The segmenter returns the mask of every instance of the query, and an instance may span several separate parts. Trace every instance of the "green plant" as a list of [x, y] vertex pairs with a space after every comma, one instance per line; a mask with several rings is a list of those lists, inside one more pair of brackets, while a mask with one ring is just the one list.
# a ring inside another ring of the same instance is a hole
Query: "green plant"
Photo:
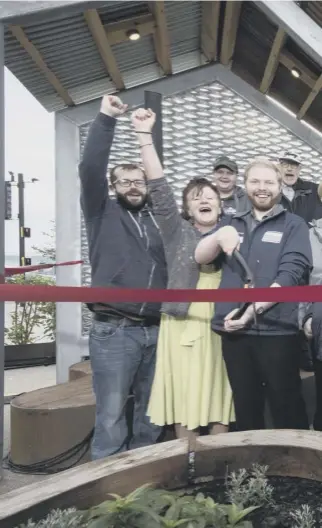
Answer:
[[47, 518], [36, 523], [30, 520], [29, 520], [27, 524], [22, 525], [18, 528], [82, 528], [86, 526], [83, 522], [83, 514], [80, 512], [78, 512], [73, 508], [66, 510], [54, 510], [46, 517]]
[[[34, 343], [45, 337], [49, 340], [55, 340], [56, 320], [56, 307], [55, 303], [36, 302], [15, 302], [15, 307], [11, 314], [11, 322], [10, 327], [5, 328], [5, 338], [6, 344], [16, 345], [29, 344]], [[55, 284], [52, 279], [38, 275], [16, 275], [7, 280], [12, 284], [29, 285], [36, 285], [49, 286]], [[37, 334], [35, 333], [41, 329]]]
[[243, 507], [251, 506], [261, 506], [271, 504], [273, 504], [273, 487], [269, 485], [266, 475], [267, 473], [268, 467], [254, 464], [249, 473], [244, 469], [229, 474], [226, 480], [226, 494], [230, 503]]
[[[88, 528], [137, 528], [150, 527], [153, 521], [156, 527], [159, 520], [157, 510], [159, 509], [151, 507], [152, 496], [152, 492], [156, 491], [156, 496], [160, 497], [160, 490], [152, 490], [150, 485], [144, 485], [131, 493], [124, 498], [116, 494], [108, 494], [113, 499], [105, 501], [99, 505], [89, 509], [84, 517], [88, 523]], [[156, 497], [152, 500], [156, 503]]]
[[307, 505], [303, 505], [298, 509], [293, 512], [289, 513], [291, 517], [295, 523], [294, 528], [314, 528], [316, 525], [314, 515], [314, 513], [311, 508]]

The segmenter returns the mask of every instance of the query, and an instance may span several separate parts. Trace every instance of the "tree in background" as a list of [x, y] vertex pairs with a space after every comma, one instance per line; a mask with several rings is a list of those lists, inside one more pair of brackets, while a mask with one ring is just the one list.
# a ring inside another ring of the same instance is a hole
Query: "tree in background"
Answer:
[[[36, 343], [42, 341], [46, 338], [46, 341], [54, 341], [56, 333], [56, 304], [48, 302], [26, 302], [22, 303], [16, 302], [15, 307], [11, 314], [11, 324], [9, 328], [5, 328], [5, 340], [7, 345], [19, 345]], [[55, 285], [55, 279], [38, 274], [28, 274], [24, 275], [16, 275], [10, 278], [6, 281], [14, 284], [37, 285], [46, 286]], [[34, 251], [43, 256], [43, 263], [55, 262], [55, 225], [52, 221], [52, 227], [49, 233], [43, 233], [47, 238], [48, 242], [43, 248], [33, 247]]]
[[43, 257], [43, 262], [41, 263], [48, 263], [55, 262], [56, 260], [56, 250], [55, 243], [56, 237], [55, 222], [53, 221], [51, 222], [52, 226], [49, 233], [42, 233], [47, 239], [47, 243], [44, 247], [40, 248], [36, 246], [34, 246], [31, 248]]
[[[38, 342], [46, 337], [49, 342], [55, 340], [56, 320], [56, 308], [55, 303], [43, 302], [34, 302], [31, 301], [22, 303], [15, 302], [15, 307], [11, 315], [11, 324], [9, 328], [5, 328], [5, 340], [7, 345], [15, 345], [30, 344]], [[51, 278], [38, 275], [16, 275], [7, 280], [12, 284], [36, 285], [49, 286], [55, 284]]]

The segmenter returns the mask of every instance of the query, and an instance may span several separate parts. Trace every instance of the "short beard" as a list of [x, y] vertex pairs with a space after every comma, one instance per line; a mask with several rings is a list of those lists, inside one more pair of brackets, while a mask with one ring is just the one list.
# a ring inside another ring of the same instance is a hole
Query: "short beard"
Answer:
[[137, 212], [139, 211], [146, 205], [147, 201], [147, 196], [142, 196], [142, 199], [140, 203], [136, 204], [132, 204], [127, 197], [121, 194], [117, 193], [116, 192], [116, 197], [119, 204], [124, 208], [132, 212]]

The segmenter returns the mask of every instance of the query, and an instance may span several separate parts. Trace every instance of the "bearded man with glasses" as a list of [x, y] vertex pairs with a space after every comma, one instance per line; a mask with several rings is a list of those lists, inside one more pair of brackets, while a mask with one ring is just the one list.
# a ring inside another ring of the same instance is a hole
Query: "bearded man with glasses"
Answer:
[[[149, 206], [145, 174], [138, 164], [120, 164], [110, 170], [110, 187], [114, 190], [115, 198], [111, 198], [106, 176], [117, 117], [124, 114], [127, 108], [117, 96], [103, 96], [100, 112], [90, 128], [79, 169], [81, 185], [81, 203], [86, 225], [93, 287], [141, 289], [165, 289], [167, 282], [166, 264], [161, 236], [153, 212]], [[95, 303], [88, 306], [93, 313], [93, 320], [89, 338], [89, 348], [96, 401], [96, 413], [95, 430], [92, 445], [92, 459], [99, 459], [126, 450], [153, 444], [159, 437], [161, 429], [150, 422], [146, 414], [155, 367], [155, 357], [160, 318], [160, 305], [155, 303], [124, 303]], [[130, 439], [126, 417], [126, 404], [131, 391], [134, 399], [132, 435]], [[152, 142], [151, 134], [146, 134], [146, 145]]]

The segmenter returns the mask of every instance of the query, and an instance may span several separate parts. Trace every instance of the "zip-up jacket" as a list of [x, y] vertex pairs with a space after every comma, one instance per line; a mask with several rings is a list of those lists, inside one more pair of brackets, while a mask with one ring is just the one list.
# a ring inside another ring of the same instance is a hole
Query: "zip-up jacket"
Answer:
[[[91, 126], [85, 146], [82, 160], [79, 167], [79, 172], [81, 184], [81, 204], [86, 225], [93, 287], [108, 287], [137, 289], [166, 288], [167, 280], [166, 264], [162, 241], [157, 223], [150, 208], [146, 207], [137, 213], [132, 212], [123, 207], [114, 199], [109, 196], [107, 176], [107, 169], [110, 151], [113, 139], [116, 120], [110, 117], [100, 113]], [[160, 305], [155, 303], [148, 304], [142, 303], [109, 303], [108, 306], [128, 315], [160, 319]]]
[[[240, 237], [240, 251], [254, 275], [255, 287], [270, 287], [275, 281], [281, 286], [296, 286], [308, 283], [309, 276], [312, 266], [312, 253], [309, 238], [309, 231], [307, 226], [301, 218], [286, 211], [280, 206], [276, 206], [272, 215], [268, 216], [256, 225], [252, 231], [248, 227], [247, 216], [250, 212], [237, 215], [229, 219], [224, 219], [225, 225], [229, 224], [236, 228]], [[237, 333], [242, 334], [281, 335], [298, 333], [298, 303], [278, 303], [262, 314], [257, 316], [257, 325], [252, 322]], [[222, 277], [220, 288], [243, 288], [245, 284], [243, 274], [238, 263], [234, 257], [228, 257], [221, 255], [222, 261]], [[215, 304], [215, 313], [212, 323], [212, 328], [219, 333], [223, 331], [223, 322], [226, 315], [234, 309], [242, 306], [240, 303], [224, 303]]]
[[293, 200], [291, 202], [286, 196], [282, 195], [280, 204], [290, 212], [296, 214], [302, 218], [309, 224], [314, 219], [316, 220], [322, 218], [322, 202], [318, 195], [318, 185], [313, 182], [303, 180], [299, 178], [293, 188], [295, 192]]
[[[299, 322], [301, 327], [303, 327], [306, 321], [310, 318], [312, 318], [312, 333], [313, 337], [311, 345], [313, 355], [317, 360], [322, 361], [322, 302], [317, 302], [313, 303], [301, 303], [300, 308]], [[311, 274], [310, 281], [311, 285], [322, 285], [322, 219], [312, 222], [313, 226], [310, 230], [310, 241], [312, 249], [313, 259], [313, 270]]]
[[249, 210], [251, 206], [247, 195], [244, 189], [236, 185], [233, 195], [227, 198], [221, 199], [221, 203], [222, 209], [224, 215], [233, 215], [237, 213], [242, 213]]

